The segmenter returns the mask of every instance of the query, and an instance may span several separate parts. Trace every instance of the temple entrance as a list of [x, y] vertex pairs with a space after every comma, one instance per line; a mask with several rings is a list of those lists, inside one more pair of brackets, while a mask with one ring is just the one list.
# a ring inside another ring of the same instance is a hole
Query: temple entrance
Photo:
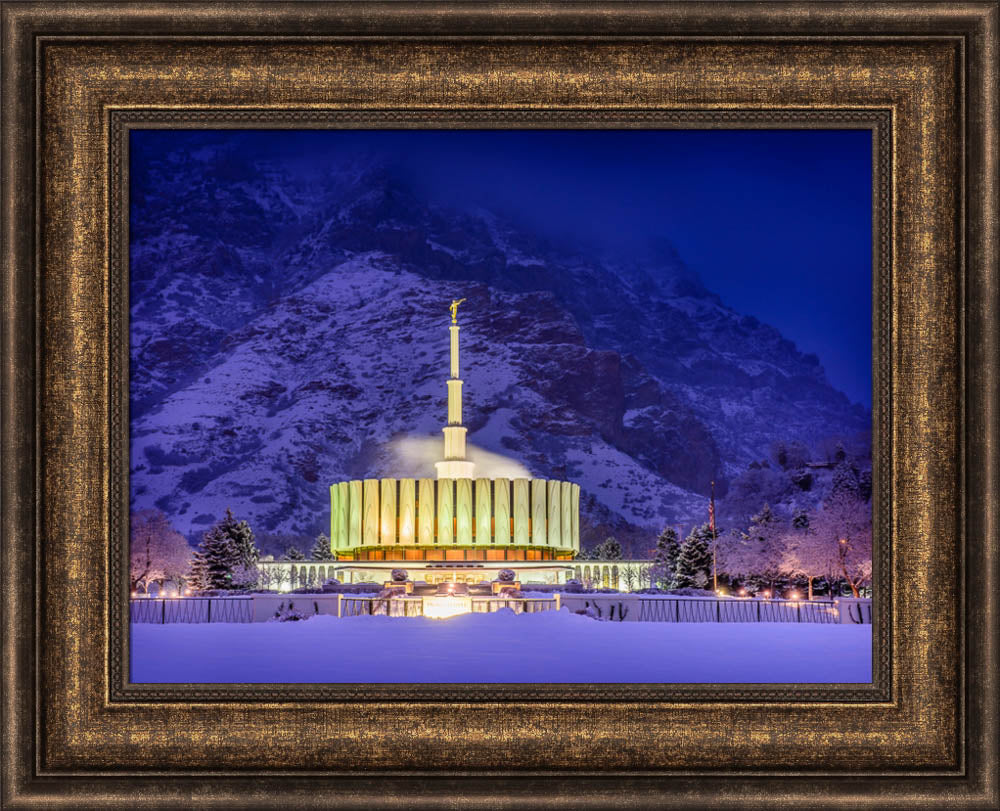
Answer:
[[452, 582], [468, 584], [470, 585], [480, 583], [486, 579], [484, 574], [480, 573], [473, 574], [458, 572], [451, 573], [441, 572], [427, 573], [422, 576], [415, 574], [415, 579], [421, 579], [430, 585], [435, 585]]

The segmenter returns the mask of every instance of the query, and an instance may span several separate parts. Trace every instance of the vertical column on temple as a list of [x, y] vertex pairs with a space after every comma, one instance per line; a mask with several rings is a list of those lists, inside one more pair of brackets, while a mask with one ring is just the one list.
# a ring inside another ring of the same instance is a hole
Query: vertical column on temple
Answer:
[[459, 333], [460, 327], [457, 321], [457, 308], [465, 299], [453, 301], [450, 307], [452, 322], [450, 326], [450, 375], [447, 381], [448, 397], [447, 423], [443, 430], [444, 436], [444, 460], [436, 463], [438, 478], [473, 478], [474, 464], [466, 460], [466, 429], [462, 424], [462, 381], [460, 377], [459, 356]]

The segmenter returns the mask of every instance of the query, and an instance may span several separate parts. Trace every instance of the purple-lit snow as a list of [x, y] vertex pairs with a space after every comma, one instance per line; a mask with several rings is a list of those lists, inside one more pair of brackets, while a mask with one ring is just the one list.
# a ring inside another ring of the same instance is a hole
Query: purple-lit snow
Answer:
[[132, 624], [132, 682], [222, 682], [487, 683], [491, 682], [668, 683], [854, 683], [871, 681], [871, 626], [782, 623], [711, 623], [601, 622], [565, 611], [520, 615], [505, 612], [461, 615], [445, 620], [367, 616], [340, 619], [321, 615], [301, 622], [230, 624]]

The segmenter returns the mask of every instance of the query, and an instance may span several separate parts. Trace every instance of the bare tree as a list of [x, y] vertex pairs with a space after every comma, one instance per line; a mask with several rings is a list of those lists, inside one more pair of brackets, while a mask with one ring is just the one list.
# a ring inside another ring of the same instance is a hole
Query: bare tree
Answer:
[[273, 567], [266, 567], [270, 573], [270, 580], [272, 587], [276, 590], [280, 591], [285, 584], [289, 581], [289, 570], [284, 566], [275, 566]]
[[145, 586], [152, 582], [162, 583], [165, 579], [182, 583], [190, 571], [193, 550], [182, 535], [174, 530], [164, 513], [154, 508], [133, 513], [130, 518], [130, 589], [134, 591], [141, 584]]
[[828, 576], [840, 576], [848, 583], [855, 597], [860, 596], [859, 589], [870, 582], [872, 567], [870, 504], [847, 494], [834, 494], [824, 505], [814, 522], [817, 539], [816, 555], [818, 564]]

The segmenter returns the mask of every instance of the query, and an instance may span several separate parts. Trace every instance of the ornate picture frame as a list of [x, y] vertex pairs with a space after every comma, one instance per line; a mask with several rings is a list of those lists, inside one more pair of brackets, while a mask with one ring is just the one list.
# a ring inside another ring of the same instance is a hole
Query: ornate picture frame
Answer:
[[[997, 331], [996, 4], [690, 4], [357, 3], [212, 5], [3, 4], [4, 329], [3, 334], [3, 800], [5, 807], [162, 805], [352, 807], [376, 797], [387, 805], [449, 806], [466, 799], [500, 806], [659, 807], [774, 801], [856, 807], [867, 802], [975, 807], [996, 804]], [[127, 132], [133, 127], [553, 127], [557, 128], [862, 127], [873, 131], [874, 678], [871, 685], [574, 685], [133, 685], [128, 682], [125, 561], [128, 505], [127, 316]]]

